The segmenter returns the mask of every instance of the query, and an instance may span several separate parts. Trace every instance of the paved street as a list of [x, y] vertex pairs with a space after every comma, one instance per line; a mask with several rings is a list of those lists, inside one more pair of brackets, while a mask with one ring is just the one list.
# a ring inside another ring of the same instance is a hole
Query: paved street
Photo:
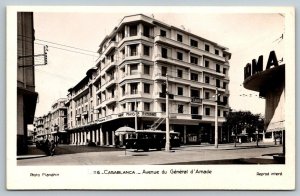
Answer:
[[[65, 154], [58, 153], [56, 156], [35, 156], [17, 160], [17, 164], [21, 166], [36, 165], [134, 165], [177, 164], [185, 165], [190, 164], [272, 164], [277, 163], [271, 155], [282, 152], [282, 146], [270, 144], [260, 144], [260, 148], [257, 148], [255, 143], [246, 143], [244, 144], [237, 144], [236, 148], [231, 144], [221, 144], [217, 150], [213, 145], [200, 145], [184, 146], [174, 149], [170, 152], [149, 150], [149, 152], [140, 151], [136, 152], [132, 150], [119, 149], [111, 148], [89, 147], [89, 149], [94, 148], [94, 150], [89, 150], [89, 152], [84, 152], [81, 150], [71, 151], [71, 149], [79, 148], [75, 146], [60, 146], [60, 152], [69, 152]], [[88, 147], [80, 147], [84, 149]]]

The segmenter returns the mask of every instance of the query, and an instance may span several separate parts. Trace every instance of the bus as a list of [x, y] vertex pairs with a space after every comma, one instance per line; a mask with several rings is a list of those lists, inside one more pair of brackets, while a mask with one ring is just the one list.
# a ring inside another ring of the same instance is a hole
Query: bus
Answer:
[[[165, 147], [165, 141], [166, 133], [165, 131], [157, 130], [137, 130], [128, 134], [128, 138], [124, 141], [126, 149], [131, 149], [149, 151], [149, 149], [153, 149], [160, 150]], [[170, 131], [170, 148], [175, 147], [180, 147], [180, 145], [179, 132]]]

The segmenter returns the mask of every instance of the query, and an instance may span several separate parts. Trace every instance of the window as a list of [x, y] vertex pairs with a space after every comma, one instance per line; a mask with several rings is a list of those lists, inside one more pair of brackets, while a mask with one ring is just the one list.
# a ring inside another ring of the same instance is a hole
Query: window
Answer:
[[110, 57], [110, 61], [113, 62], [114, 62], [114, 55], [111, 55]]
[[198, 58], [193, 56], [190, 57], [190, 61], [192, 64], [196, 64], [197, 66], [198, 62]]
[[179, 60], [183, 60], [183, 53], [179, 52], [177, 52], [177, 59]]
[[126, 106], [125, 102], [124, 104], [122, 104], [123, 111], [125, 111], [126, 107]]
[[205, 83], [208, 84], [210, 83], [210, 79], [209, 76], [205, 76]]
[[209, 92], [205, 92], [205, 99], [209, 99]]
[[223, 98], [223, 102], [226, 106], [228, 103], [228, 98], [229, 97], [225, 96]]
[[130, 103], [131, 107], [130, 106], [131, 111], [135, 111], [135, 102], [132, 102]]
[[144, 106], [144, 111], [150, 111], [150, 103], [146, 103], [145, 101]]
[[218, 55], [219, 55], [219, 50], [215, 49], [215, 54]]
[[199, 90], [191, 89], [191, 97], [195, 97], [199, 98], [200, 96], [200, 91]]
[[130, 36], [136, 36], [137, 34], [137, 26], [130, 26]]
[[166, 37], [166, 31], [161, 29], [160, 32], [160, 36], [165, 37]]
[[220, 116], [220, 110], [218, 109], [217, 115]]
[[162, 93], [166, 93], [166, 84], [161, 84]]
[[144, 55], [146, 56], [150, 56], [150, 47], [145, 45], [144, 46]]
[[144, 93], [150, 93], [150, 84], [144, 83]]
[[205, 51], [209, 52], [210, 50], [210, 49], [209, 45], [205, 44]]
[[198, 81], [198, 74], [192, 73], [191, 74], [191, 80], [196, 81]]
[[147, 37], [150, 37], [150, 28], [148, 26], [144, 26], [144, 30], [143, 35]]
[[144, 65], [144, 74], [149, 75], [150, 75], [150, 66], [148, 65]]
[[182, 35], [178, 34], [177, 35], [177, 41], [182, 42]]
[[198, 47], [198, 41], [191, 39], [190, 41], [190, 45], [193, 47]]
[[130, 47], [130, 56], [136, 56], [137, 54], [137, 45], [132, 45], [128, 46]]
[[167, 67], [163, 66], [162, 67], [162, 76], [166, 76], [167, 72]]
[[205, 60], [205, 67], [208, 68], [209, 68], [209, 61], [207, 60]]
[[198, 107], [194, 106], [192, 106], [191, 109], [191, 114], [199, 114]]
[[125, 85], [124, 85], [121, 87], [122, 91], [122, 96], [126, 95], [125, 94]]
[[210, 108], [205, 108], [205, 115], [210, 116]]
[[161, 103], [161, 110], [162, 112], [166, 112], [166, 103]]
[[182, 70], [178, 69], [177, 72], [177, 77], [182, 78], [183, 72]]
[[177, 94], [182, 96], [183, 94], [183, 88], [182, 87], [178, 87], [177, 90], [178, 93]]
[[183, 108], [184, 106], [180, 104], [178, 106], [178, 113], [183, 113]]
[[161, 52], [162, 58], [168, 58], [167, 55], [167, 49], [165, 48], [161, 48]]
[[227, 87], [227, 83], [224, 82], [223, 85], [223, 89], [226, 89]]
[[218, 64], [216, 64], [216, 72], [220, 73], [220, 65]]
[[218, 79], [216, 79], [216, 87], [219, 88], [220, 88], [220, 80]]
[[223, 74], [227, 75], [226, 74], [227, 70], [226, 68], [223, 68]]
[[131, 94], [137, 94], [137, 91], [138, 83], [132, 83], [130, 84], [131, 90]]
[[138, 64], [131, 64], [130, 67], [130, 75], [134, 75], [138, 74]]

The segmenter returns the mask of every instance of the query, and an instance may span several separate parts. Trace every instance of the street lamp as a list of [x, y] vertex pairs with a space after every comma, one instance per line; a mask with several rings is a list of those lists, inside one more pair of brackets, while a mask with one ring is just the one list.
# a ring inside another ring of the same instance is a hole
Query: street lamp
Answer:
[[[257, 133], [256, 138], [256, 146], [258, 147], [259, 133], [259, 127], [256, 127], [256, 135]], [[258, 120], [258, 126], [261, 126], [262, 119], [260, 117]]]
[[170, 151], [170, 137], [169, 122], [169, 99], [168, 84], [168, 74], [166, 74], [166, 138], [165, 151], [168, 152]]
[[216, 88], [215, 97], [215, 148], [218, 148], [218, 95], [219, 97], [218, 92], [218, 88]]

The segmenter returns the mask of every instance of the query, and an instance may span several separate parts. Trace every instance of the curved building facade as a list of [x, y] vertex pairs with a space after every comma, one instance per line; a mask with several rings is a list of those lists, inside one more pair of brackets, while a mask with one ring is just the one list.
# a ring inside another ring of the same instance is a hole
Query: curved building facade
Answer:
[[[138, 129], [147, 129], [154, 127], [161, 130], [165, 130], [166, 104], [166, 75], [168, 75], [168, 82], [170, 97], [170, 128], [181, 133], [182, 143], [202, 142], [210, 142], [214, 140], [214, 130], [215, 112], [218, 112], [218, 124], [221, 134], [221, 125], [225, 120], [225, 116], [229, 111], [228, 99], [230, 94], [228, 89], [229, 81], [229, 60], [231, 55], [225, 47], [179, 28], [164, 23], [153, 18], [140, 14], [124, 17], [118, 26], [100, 43], [98, 52], [100, 56], [96, 63], [96, 67], [88, 70], [85, 77], [76, 85], [69, 89], [67, 105], [68, 109], [68, 130], [72, 144], [82, 145], [91, 141], [101, 145], [115, 145], [115, 138], [114, 130], [122, 126], [135, 127], [135, 114], [138, 118]], [[215, 98], [216, 88], [219, 94], [218, 103], [218, 111], [215, 111]]]
[[243, 84], [245, 88], [251, 90], [259, 92], [259, 96], [265, 99], [265, 134], [264, 141], [272, 141], [281, 140], [282, 137], [285, 130], [285, 64], [279, 65], [276, 56], [275, 51], [271, 51], [266, 65], [265, 69], [263, 69], [263, 58], [261, 55], [257, 61], [254, 59], [251, 64], [247, 64], [244, 70], [245, 75]]

